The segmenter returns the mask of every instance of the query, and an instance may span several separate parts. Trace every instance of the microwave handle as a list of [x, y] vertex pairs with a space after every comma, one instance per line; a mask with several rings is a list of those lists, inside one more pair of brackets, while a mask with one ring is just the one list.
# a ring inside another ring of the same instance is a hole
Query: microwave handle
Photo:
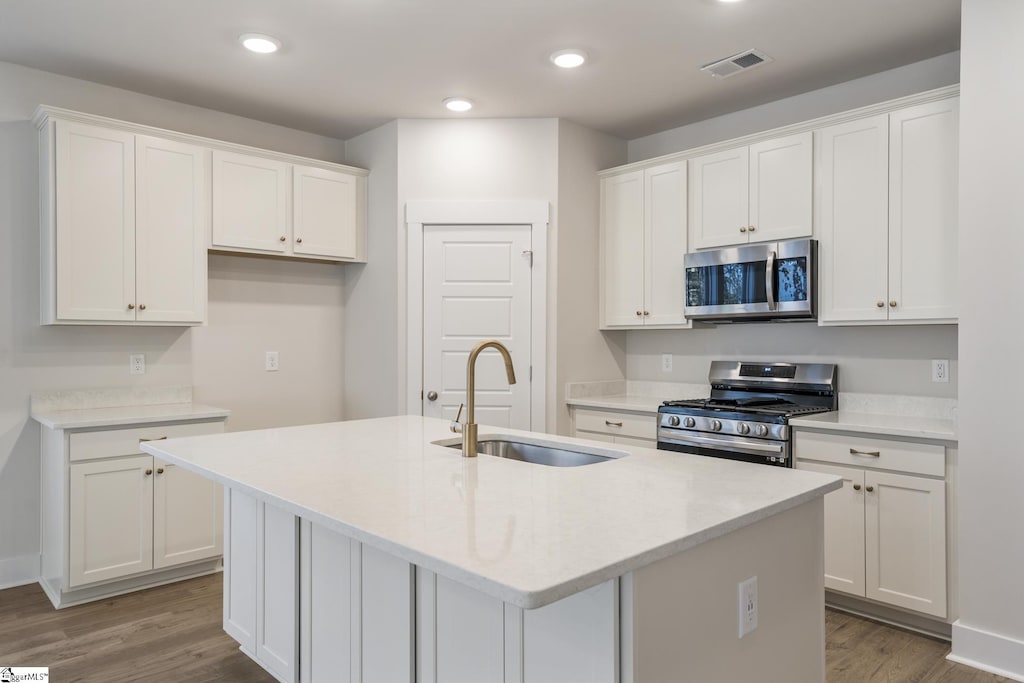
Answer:
[[774, 290], [774, 276], [777, 253], [775, 250], [769, 252], [768, 258], [766, 263], [765, 278], [765, 283], [768, 308], [772, 311], [777, 310], [777, 303]]

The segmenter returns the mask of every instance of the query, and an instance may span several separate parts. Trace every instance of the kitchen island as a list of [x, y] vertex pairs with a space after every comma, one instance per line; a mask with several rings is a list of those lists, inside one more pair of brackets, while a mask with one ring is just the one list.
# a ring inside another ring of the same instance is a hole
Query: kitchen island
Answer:
[[[839, 478], [807, 472], [481, 426], [480, 439], [493, 434], [616, 456], [594, 465], [560, 468], [481, 455], [471, 460], [436, 442], [456, 443], [445, 420], [405, 416], [149, 442], [143, 450], [225, 485], [225, 628], [249, 655], [282, 681], [661, 681], [824, 681], [823, 494], [840, 487]], [[741, 637], [739, 582], [757, 576], [756, 629]]]

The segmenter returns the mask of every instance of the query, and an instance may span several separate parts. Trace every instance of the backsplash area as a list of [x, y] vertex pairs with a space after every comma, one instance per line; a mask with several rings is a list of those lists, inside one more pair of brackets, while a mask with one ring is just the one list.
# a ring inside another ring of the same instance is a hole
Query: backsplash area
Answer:
[[[839, 391], [867, 394], [893, 394], [954, 399], [957, 395], [957, 325], [819, 327], [813, 323], [765, 323], [708, 326], [685, 330], [631, 331], [627, 333], [627, 378], [632, 381], [646, 381], [706, 384], [710, 361], [718, 359], [740, 359], [756, 361], [794, 361], [836, 363], [839, 367]], [[950, 360], [949, 383], [931, 382], [931, 359]], [[672, 354], [672, 371], [662, 371], [662, 354]]]

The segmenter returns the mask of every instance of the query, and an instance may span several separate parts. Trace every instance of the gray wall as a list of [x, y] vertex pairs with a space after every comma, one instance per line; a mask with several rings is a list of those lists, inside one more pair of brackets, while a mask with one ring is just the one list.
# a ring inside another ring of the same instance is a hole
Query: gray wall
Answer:
[[[92, 387], [194, 384], [196, 400], [232, 409], [229, 430], [340, 419], [342, 411], [342, 266], [288, 262], [232, 256], [210, 256], [210, 325], [199, 328], [71, 327], [39, 325], [39, 268], [38, 159], [36, 130], [27, 121], [41, 103], [328, 160], [341, 160], [344, 146], [340, 141], [0, 62], [0, 170], [0, 585], [34, 580], [38, 575], [39, 529], [39, 426], [28, 418], [29, 396], [34, 392]], [[128, 354], [146, 353], [147, 374], [129, 376]], [[276, 374], [263, 371], [263, 352], [278, 350], [281, 370]]]

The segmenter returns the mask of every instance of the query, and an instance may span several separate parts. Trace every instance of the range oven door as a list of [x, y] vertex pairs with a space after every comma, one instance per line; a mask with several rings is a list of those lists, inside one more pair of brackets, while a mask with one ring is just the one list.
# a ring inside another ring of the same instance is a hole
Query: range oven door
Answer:
[[690, 432], [661, 426], [658, 431], [657, 449], [775, 466], [792, 467], [790, 442], [785, 441], [745, 438], [737, 436]]
[[762, 320], [791, 318], [808, 319], [815, 316], [815, 263], [816, 241], [808, 239], [795, 240], [705, 251], [685, 255], [685, 314], [687, 318], [722, 322], [745, 319]]

